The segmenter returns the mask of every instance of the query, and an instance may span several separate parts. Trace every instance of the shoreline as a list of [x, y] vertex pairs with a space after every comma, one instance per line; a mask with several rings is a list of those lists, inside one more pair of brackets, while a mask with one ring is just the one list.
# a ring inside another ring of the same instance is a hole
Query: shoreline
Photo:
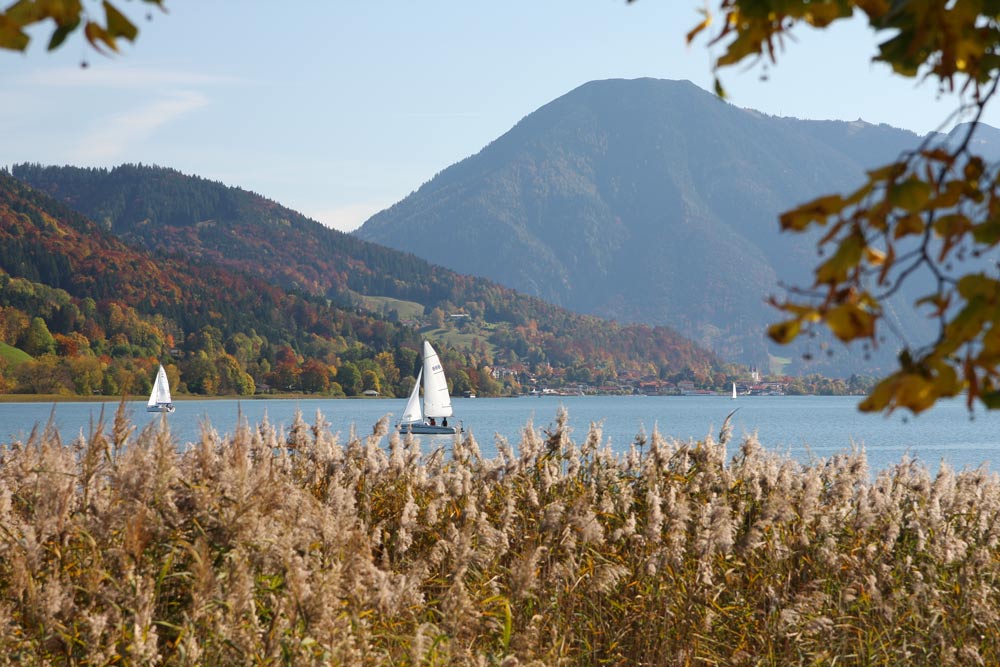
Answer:
[[[132, 395], [115, 397], [99, 395], [90, 396], [78, 395], [46, 394], [0, 394], [0, 403], [69, 403], [82, 402], [99, 403], [140, 402], [145, 402], [148, 397], [144, 395]], [[312, 394], [288, 394], [279, 394], [244, 396], [231, 395], [207, 396], [184, 395], [172, 397], [174, 403], [182, 403], [188, 401], [241, 400], [251, 401], [268, 400], [324, 400], [388, 400], [395, 401], [402, 400], [394, 397], [344, 396], [327, 396]]]

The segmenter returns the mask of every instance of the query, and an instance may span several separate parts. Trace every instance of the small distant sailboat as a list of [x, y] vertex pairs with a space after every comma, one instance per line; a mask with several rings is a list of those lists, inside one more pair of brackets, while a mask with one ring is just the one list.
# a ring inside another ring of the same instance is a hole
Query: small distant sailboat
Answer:
[[175, 407], [173, 406], [169, 386], [168, 379], [164, 368], [161, 363], [158, 370], [152, 391], [147, 403], [147, 412], [158, 412], [171, 413], [175, 411]]
[[[423, 363], [415, 383], [397, 427], [401, 433], [428, 434], [454, 434], [461, 431], [461, 427], [448, 426], [447, 420], [453, 413], [445, 375], [438, 356], [428, 341], [423, 341]], [[421, 406], [420, 393], [423, 388], [423, 402]], [[436, 422], [440, 417], [441, 423]]]
[[732, 394], [731, 398], [736, 400], [737, 396], [737, 391], [735, 382], [733, 382], [732, 385]]

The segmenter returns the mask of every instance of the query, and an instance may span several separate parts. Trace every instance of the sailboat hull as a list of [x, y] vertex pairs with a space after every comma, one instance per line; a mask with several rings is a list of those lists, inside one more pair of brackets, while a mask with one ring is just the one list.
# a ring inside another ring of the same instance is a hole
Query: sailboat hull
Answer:
[[175, 407], [172, 405], [156, 405], [152, 406], [147, 406], [147, 412], [169, 413], [173, 413], [175, 411]]
[[415, 423], [411, 424], [401, 424], [398, 426], [400, 433], [426, 434], [439, 435], [449, 435], [461, 432], [461, 428], [449, 426], [431, 425], [423, 423]]

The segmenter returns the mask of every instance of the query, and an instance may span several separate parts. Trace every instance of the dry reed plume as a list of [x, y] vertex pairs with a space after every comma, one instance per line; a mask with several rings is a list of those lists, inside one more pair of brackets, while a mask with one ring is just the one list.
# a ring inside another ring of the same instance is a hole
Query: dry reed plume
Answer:
[[135, 434], [121, 408], [110, 425], [95, 424], [90, 435], [65, 446], [51, 426], [2, 449], [0, 464], [0, 661], [7, 664], [142, 665], [893, 665], [1000, 665], [999, 531], [1000, 482], [982, 471], [928, 470], [907, 459], [871, 478], [862, 450], [806, 465], [766, 451], [749, 435], [729, 459], [730, 432], [687, 443], [641, 434], [626, 455], [613, 455], [595, 424], [581, 443], [572, 441], [564, 411], [543, 438], [528, 425], [516, 450], [501, 439], [496, 459], [483, 459], [472, 435], [455, 441], [449, 451], [421, 452], [416, 441], [389, 435], [385, 419], [369, 434], [338, 442], [319, 414], [311, 427], [299, 417], [285, 434], [268, 423], [241, 426], [225, 439], [205, 425], [200, 441], [180, 452], [164, 422]]

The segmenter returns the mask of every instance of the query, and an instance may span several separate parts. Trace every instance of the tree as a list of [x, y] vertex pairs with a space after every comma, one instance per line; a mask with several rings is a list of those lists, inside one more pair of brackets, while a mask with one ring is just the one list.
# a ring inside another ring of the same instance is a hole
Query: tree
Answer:
[[455, 395], [459, 395], [473, 390], [468, 373], [464, 370], [458, 370], [452, 374], [452, 384], [451, 393]]
[[5, 342], [14, 345], [18, 340], [30, 326], [30, 318], [26, 313], [16, 308], [0, 306], [0, 342]]
[[91, 356], [83, 356], [65, 360], [70, 372], [74, 390], [79, 395], [90, 395], [99, 391], [103, 381], [105, 366], [98, 358]]
[[300, 380], [303, 391], [311, 393], [325, 393], [329, 392], [331, 383], [331, 369], [317, 359], [307, 359], [303, 364]]
[[[82, 26], [85, 38], [96, 51], [103, 52], [107, 49], [118, 52], [118, 38], [134, 41], [138, 33], [138, 27], [108, 0], [103, 0], [104, 20], [87, 12], [80, 0], [18, 0], [0, 14], [0, 48], [23, 51], [28, 47], [30, 39], [24, 28], [50, 19], [55, 25], [47, 47], [50, 51], [60, 46], [68, 36]], [[162, 0], [142, 0], [144, 2], [162, 7]]]
[[383, 385], [388, 387], [395, 386], [398, 382], [400, 378], [400, 372], [396, 365], [394, 355], [389, 352], [382, 352], [377, 354], [374, 360], [379, 367], [380, 371], [379, 376], [384, 379]]
[[215, 365], [205, 352], [198, 352], [184, 361], [182, 365], [182, 376], [189, 391], [195, 394], [214, 395], [219, 387], [219, 376]]
[[348, 396], [355, 396], [359, 394], [363, 391], [362, 376], [361, 372], [355, 364], [350, 362], [345, 362], [338, 370], [337, 377], [337, 381], [341, 386], [344, 392]]
[[446, 320], [444, 311], [440, 307], [436, 307], [431, 310], [429, 317], [430, 321], [430, 326], [436, 329], [441, 329], [445, 327], [445, 322]]
[[361, 377], [363, 391], [371, 391], [380, 392], [380, 383], [378, 375], [374, 370], [369, 369], [362, 372]]
[[865, 17], [875, 33], [887, 36], [872, 59], [889, 65], [898, 76], [932, 78], [942, 92], [957, 94], [956, 111], [951, 120], [966, 116], [972, 118], [956, 139], [929, 139], [891, 164], [869, 171], [867, 182], [853, 193], [825, 195], [780, 216], [781, 229], [792, 232], [823, 231], [818, 246], [822, 256], [812, 285], [790, 287], [786, 298], [772, 298], [772, 304], [788, 318], [771, 326], [768, 333], [777, 342], [786, 343], [823, 325], [845, 344], [856, 340], [875, 347], [882, 339], [886, 300], [922, 274], [930, 277], [934, 288], [913, 304], [939, 321], [937, 339], [923, 347], [901, 350], [898, 369], [877, 383], [859, 407], [866, 411], [890, 411], [901, 406], [917, 413], [932, 406], [938, 399], [966, 392], [970, 410], [977, 399], [989, 409], [1000, 408], [1000, 281], [983, 267], [982, 259], [1000, 243], [1000, 169], [974, 153], [973, 137], [983, 112], [1000, 84], [1000, 19], [995, 5], [975, 0], [927, 3], [873, 0], [719, 0], [717, 21], [710, 9], [688, 35], [689, 42], [711, 26], [719, 26], [709, 40], [724, 50], [715, 62], [716, 92], [725, 95], [717, 74], [724, 68], [745, 62], [776, 61], [785, 38], [802, 23], [820, 29], [857, 14]]
[[19, 343], [19, 347], [32, 356], [36, 357], [55, 352], [56, 346], [56, 342], [46, 325], [44, 320], [40, 317], [34, 317], [28, 329], [23, 336]]
[[235, 357], [223, 351], [215, 360], [216, 374], [219, 384], [216, 390], [218, 393], [227, 394], [233, 393], [243, 396], [252, 395], [255, 390], [255, 384], [250, 376], [243, 371]]
[[71, 394], [73, 383], [68, 367], [54, 354], [45, 354], [35, 360], [24, 362], [15, 368], [14, 373], [21, 391], [39, 394]]

